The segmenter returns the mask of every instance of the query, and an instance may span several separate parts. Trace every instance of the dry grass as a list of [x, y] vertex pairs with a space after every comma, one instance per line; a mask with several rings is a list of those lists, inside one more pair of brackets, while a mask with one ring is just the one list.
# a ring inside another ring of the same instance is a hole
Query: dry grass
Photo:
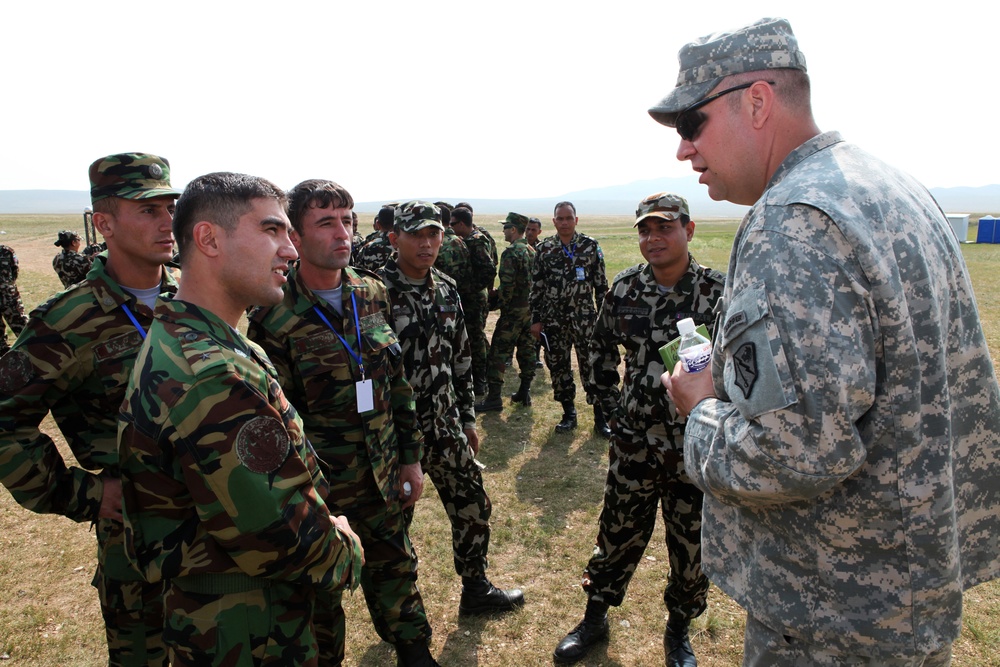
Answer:
[[[578, 581], [593, 546], [607, 463], [607, 443], [591, 435], [592, 420], [580, 393], [577, 402], [582, 424], [573, 435], [555, 435], [552, 430], [562, 411], [552, 399], [547, 371], [539, 370], [533, 386], [534, 405], [480, 418], [485, 483], [494, 505], [489, 575], [499, 586], [522, 586], [528, 602], [524, 610], [497, 618], [459, 619], [457, 612], [460, 584], [452, 565], [449, 530], [443, 508], [429, 487], [415, 514], [413, 538], [421, 558], [420, 584], [434, 633], [433, 652], [444, 666], [520, 667], [551, 664], [551, 649], [582, 615], [585, 600]], [[89, 584], [95, 563], [94, 541], [86, 526], [24, 511], [2, 490], [0, 502], [0, 660], [11, 665], [105, 665], [102, 624], [95, 593]], [[663, 664], [661, 640], [665, 617], [662, 595], [667, 568], [661, 524], [632, 582], [625, 604], [613, 611], [610, 643], [598, 647], [582, 665], [613, 667], [643, 667]], [[45, 299], [59, 285], [50, 264], [56, 230], [81, 226], [76, 216], [0, 216], [0, 242], [15, 246], [22, 264], [20, 287], [28, 307]], [[965, 627], [955, 649], [955, 667], [1000, 667], [1000, 582], [974, 588], [966, 597]], [[701, 665], [727, 667], [740, 664], [744, 613], [731, 600], [713, 587], [708, 611], [695, 622], [693, 641]], [[1000, 359], [1000, 272], [996, 271], [1000, 246], [965, 246], [994, 359]], [[361, 593], [346, 598], [349, 628], [347, 665], [374, 667], [395, 664], [392, 649], [379, 641], [369, 621]], [[599, 237], [607, 258], [609, 278], [640, 259], [628, 217], [583, 217], [581, 230]], [[703, 263], [723, 270], [736, 223], [722, 221], [699, 224], [692, 250]], [[514, 392], [517, 381], [513, 369], [507, 376], [506, 395]], [[49, 419], [44, 429], [60, 439]]]

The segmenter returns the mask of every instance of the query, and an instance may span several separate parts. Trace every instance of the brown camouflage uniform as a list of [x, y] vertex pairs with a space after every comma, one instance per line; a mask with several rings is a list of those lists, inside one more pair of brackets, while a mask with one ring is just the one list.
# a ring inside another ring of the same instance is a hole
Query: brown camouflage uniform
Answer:
[[53, 259], [52, 265], [60, 280], [64, 288], [66, 288], [84, 279], [91, 266], [94, 257], [89, 257], [77, 252], [65, 248], [55, 255]]
[[5, 245], [0, 245], [0, 355], [5, 354], [10, 348], [6, 335], [6, 325], [9, 325], [15, 337], [20, 334], [27, 322], [20, 296], [16, 283], [19, 271], [17, 258], [12, 248]]
[[387, 231], [378, 231], [375, 236], [370, 238], [358, 252], [354, 265], [355, 267], [375, 272], [379, 271], [386, 263], [388, 259], [394, 255], [395, 251], [392, 246]]

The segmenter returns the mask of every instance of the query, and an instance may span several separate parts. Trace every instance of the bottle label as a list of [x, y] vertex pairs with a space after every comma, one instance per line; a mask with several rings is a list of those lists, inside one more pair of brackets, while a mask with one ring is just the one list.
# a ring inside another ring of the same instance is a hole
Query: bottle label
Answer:
[[706, 368], [711, 361], [712, 349], [712, 344], [707, 342], [703, 344], [689, 347], [679, 352], [679, 356], [682, 366], [685, 371], [690, 373], [699, 372]]

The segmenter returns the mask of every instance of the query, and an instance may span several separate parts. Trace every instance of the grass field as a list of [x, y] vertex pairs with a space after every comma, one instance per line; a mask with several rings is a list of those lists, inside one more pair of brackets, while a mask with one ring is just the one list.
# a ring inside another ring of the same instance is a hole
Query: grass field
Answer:
[[[578, 581], [593, 546], [607, 463], [607, 442], [592, 436], [590, 413], [578, 395], [581, 425], [572, 436], [552, 433], [562, 410], [552, 399], [547, 371], [541, 370], [533, 386], [534, 406], [485, 415], [479, 419], [486, 486], [494, 504], [490, 575], [497, 585], [523, 587], [528, 604], [518, 613], [496, 618], [460, 619], [457, 613], [460, 583], [452, 567], [449, 527], [443, 509], [430, 485], [417, 509], [412, 536], [420, 557], [420, 585], [434, 632], [433, 653], [444, 666], [525, 667], [550, 664], [553, 646], [581, 619], [585, 600]], [[107, 664], [97, 598], [89, 582], [95, 565], [94, 540], [87, 526], [24, 511], [2, 490], [0, 502], [0, 664], [34, 666]], [[613, 667], [662, 666], [662, 635], [665, 619], [662, 594], [666, 579], [666, 555], [660, 528], [637, 571], [624, 604], [611, 612], [612, 629], [609, 644], [598, 646], [582, 665]], [[0, 216], [0, 241], [16, 248], [21, 264], [20, 288], [27, 308], [41, 302], [59, 286], [50, 262], [57, 249], [51, 245], [59, 228], [80, 229], [79, 216]], [[967, 593], [964, 629], [954, 651], [956, 667], [1000, 667], [1000, 583], [992, 582]], [[743, 611], [714, 587], [707, 612], [695, 622], [693, 641], [701, 666], [738, 666], [742, 653]], [[963, 247], [975, 287], [993, 359], [1000, 359], [1000, 245]], [[605, 253], [609, 278], [640, 260], [630, 217], [582, 217], [579, 230], [599, 238]], [[374, 667], [395, 664], [392, 649], [379, 641], [368, 619], [362, 594], [346, 597], [349, 631], [347, 665]], [[702, 263], [725, 271], [736, 220], [699, 223], [691, 250]], [[517, 389], [514, 371], [507, 375], [506, 395]], [[43, 428], [63, 443], [49, 418]], [[502, 241], [499, 225], [488, 222], [486, 226]], [[492, 221], [504, 215], [481, 214], [476, 219]]]

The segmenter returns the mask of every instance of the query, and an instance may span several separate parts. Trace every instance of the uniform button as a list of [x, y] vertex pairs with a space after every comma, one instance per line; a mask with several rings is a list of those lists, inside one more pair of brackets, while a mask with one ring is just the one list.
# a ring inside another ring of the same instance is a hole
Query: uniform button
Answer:
[[197, 340], [199, 337], [198, 333], [191, 332], [184, 335], [183, 339], [187, 341], [193, 341]]
[[111, 306], [114, 305], [114, 301], [112, 297], [108, 296], [107, 296], [103, 298], [103, 305], [107, 306]]

